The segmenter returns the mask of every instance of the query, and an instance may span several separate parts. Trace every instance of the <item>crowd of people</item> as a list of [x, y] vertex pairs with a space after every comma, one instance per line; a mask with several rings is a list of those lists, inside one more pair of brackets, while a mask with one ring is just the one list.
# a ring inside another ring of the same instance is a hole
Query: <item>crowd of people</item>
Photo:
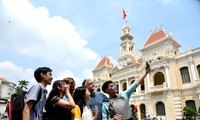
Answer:
[[[95, 87], [94, 83], [92, 79], [86, 79], [82, 81], [82, 86], [75, 88], [76, 83], [74, 79], [70, 77], [65, 78], [62, 80], [56, 80], [53, 82], [52, 89], [46, 98], [47, 93], [46, 86], [51, 84], [53, 79], [52, 74], [52, 70], [47, 67], [40, 67], [34, 71], [34, 77], [38, 83], [32, 87], [26, 95], [24, 100], [25, 102], [25, 106], [23, 112], [23, 120], [132, 120], [134, 119], [131, 113], [131, 109], [129, 105], [129, 99], [132, 93], [137, 87], [144, 79], [151, 69], [148, 63], [146, 63], [145, 71], [143, 75], [132, 84], [129, 88], [118, 95], [116, 85], [110, 80], [103, 83], [102, 88], [103, 93], [99, 91], [95, 91]], [[38, 95], [40, 90], [43, 92], [39, 101], [37, 101]], [[109, 96], [108, 98], [104, 93], [108, 94]]]

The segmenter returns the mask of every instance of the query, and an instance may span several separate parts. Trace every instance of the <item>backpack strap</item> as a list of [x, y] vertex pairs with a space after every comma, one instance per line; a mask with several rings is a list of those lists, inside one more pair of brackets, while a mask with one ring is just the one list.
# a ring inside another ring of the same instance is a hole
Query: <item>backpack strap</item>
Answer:
[[[35, 107], [35, 106], [40, 99], [41, 99], [42, 95], [42, 88], [38, 85], [39, 86], [39, 90], [36, 101], [34, 103], [32, 108]], [[33, 87], [34, 86], [32, 86], [27, 93], [28, 94], [30, 92]], [[25, 95], [24, 97], [26, 97]]]
[[37, 101], [35, 102], [37, 102], [41, 99], [42, 95], [42, 89], [41, 86], [38, 94]]
[[32, 108], [36, 109], [35, 108], [35, 107], [39, 100], [41, 99], [42, 95], [42, 89], [39, 85], [39, 92], [37, 98], [37, 99], [34, 103]]
[[32, 107], [33, 110], [35, 115], [37, 116], [35, 107], [39, 100], [41, 99], [42, 95], [42, 89], [39, 85], [39, 92], [37, 98], [37, 99], [34, 103]]

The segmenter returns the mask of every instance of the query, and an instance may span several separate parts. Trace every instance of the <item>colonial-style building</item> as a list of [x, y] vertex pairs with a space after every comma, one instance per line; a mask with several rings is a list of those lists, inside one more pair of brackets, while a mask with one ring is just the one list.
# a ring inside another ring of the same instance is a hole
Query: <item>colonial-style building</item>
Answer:
[[157, 115], [161, 116], [163, 120], [183, 119], [183, 108], [186, 106], [190, 107], [196, 111], [197, 111], [200, 105], [200, 48], [191, 49], [185, 52], [181, 52], [180, 49], [181, 45], [176, 41], [174, 39], [172, 35], [167, 33], [163, 28], [155, 29], [150, 36], [146, 41], [141, 49], [141, 56], [134, 51], [135, 45], [133, 41], [134, 37], [131, 32], [131, 28], [126, 23], [122, 30], [121, 38], [120, 50], [120, 54], [118, 60], [118, 65], [114, 66], [108, 57], [104, 57], [96, 67], [93, 71], [93, 75], [95, 82], [96, 88], [101, 88], [102, 83], [109, 79], [118, 85], [118, 89], [119, 93], [125, 90], [136, 80], [143, 74], [146, 60], [150, 64], [152, 71], [148, 74], [143, 83], [141, 83], [131, 96], [130, 100], [130, 104], [137, 105], [138, 111], [138, 116], [139, 120], [143, 120], [147, 114], [154, 118]]
[[8, 102], [8, 101], [10, 98], [10, 97], [14, 92], [16, 84], [13, 83], [8, 81], [3, 78], [0, 77], [0, 113], [4, 113], [6, 108], [6, 106]]

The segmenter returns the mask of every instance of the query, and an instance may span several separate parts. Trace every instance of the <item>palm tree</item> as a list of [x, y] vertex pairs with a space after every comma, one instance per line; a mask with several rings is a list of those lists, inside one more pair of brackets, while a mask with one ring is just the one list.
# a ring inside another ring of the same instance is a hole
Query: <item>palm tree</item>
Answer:
[[15, 91], [16, 94], [19, 94], [26, 90], [28, 85], [29, 81], [24, 80], [20, 80], [19, 83], [19, 84], [20, 85], [16, 86]]
[[26, 91], [29, 81], [24, 80], [20, 80], [19, 82], [19, 86], [22, 87], [20, 88], [24, 90], [25, 89]]
[[17, 94], [17, 95], [21, 93], [22, 93], [23, 90], [18, 86], [15, 88], [15, 94]]

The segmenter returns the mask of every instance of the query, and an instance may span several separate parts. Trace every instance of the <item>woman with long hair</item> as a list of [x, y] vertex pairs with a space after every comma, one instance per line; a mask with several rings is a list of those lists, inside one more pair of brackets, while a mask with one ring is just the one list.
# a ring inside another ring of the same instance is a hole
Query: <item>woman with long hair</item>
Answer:
[[92, 112], [89, 106], [86, 105], [87, 102], [90, 98], [90, 93], [88, 89], [84, 86], [83, 86], [76, 88], [76, 89], [74, 93], [74, 99], [76, 106], [73, 110], [72, 108], [72, 118], [74, 118], [74, 120], [97, 120], [98, 114], [98, 108], [99, 107], [95, 106], [96, 115], [94, 116], [93, 117]]
[[[69, 89], [70, 85], [65, 83], [63, 80], [58, 80], [54, 82], [53, 85], [52, 89], [48, 97], [45, 108], [46, 112], [46, 119], [49, 120], [66, 120], [70, 117], [67, 113], [67, 112], [69, 109], [70, 108], [74, 108], [75, 106], [75, 105], [74, 101], [69, 91]], [[66, 94], [68, 98], [68, 101], [63, 100], [63, 96]]]

